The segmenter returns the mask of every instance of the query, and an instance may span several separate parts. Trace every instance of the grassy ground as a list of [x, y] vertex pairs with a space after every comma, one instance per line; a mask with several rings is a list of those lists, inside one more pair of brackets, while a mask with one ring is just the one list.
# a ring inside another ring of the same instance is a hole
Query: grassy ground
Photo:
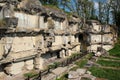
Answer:
[[[69, 70], [72, 70], [74, 71], [79, 68], [83, 68], [84, 66], [87, 62], [92, 56], [91, 52], [90, 54], [87, 54], [87, 55], [83, 57], [79, 60], [74, 63], [77, 65]], [[69, 74], [66, 74], [64, 75], [58, 79], [55, 80], [68, 80], [67, 75]], [[91, 79], [84, 78], [81, 80], [89, 80]], [[77, 55], [72, 55], [75, 56]]]
[[92, 56], [92, 53], [90, 53], [80, 59], [79, 61], [75, 62], [75, 63], [79, 68], [83, 68], [84, 66]]
[[[100, 78], [104, 78], [110, 80], [120, 80], [120, 69], [117, 68], [120, 68], [120, 61], [119, 63], [120, 59], [120, 45], [116, 45], [116, 46], [108, 52], [110, 52], [110, 56], [112, 57], [107, 56], [109, 57], [100, 57], [97, 62], [99, 64], [102, 66], [104, 66], [104, 68], [98, 67], [96, 67], [94, 66], [89, 69], [92, 73], [92, 75], [93, 75]], [[107, 67], [112, 67], [108, 69], [107, 68]], [[115, 61], [112, 61], [113, 60]]]
[[118, 44], [115, 44], [114, 48], [110, 50], [109, 51], [110, 55], [115, 56], [120, 58], [120, 44], [116, 43]]
[[101, 57], [98, 59], [102, 59], [100, 60], [105, 59], [116, 60], [120, 60], [120, 58], [119, 57], [113, 58], [115, 57]]
[[[109, 57], [110, 56], [106, 57], [100, 57], [96, 63], [100, 64], [101, 66], [105, 66], [103, 67], [96, 67], [94, 66], [88, 69], [90, 72], [91, 70], [92, 75], [97, 77], [100, 78], [111, 80], [120, 80], [120, 69], [117, 68], [120, 68], [120, 61], [119, 63], [120, 59], [119, 57], [115, 57], [113, 56], [117, 56], [112, 54], [112, 53], [109, 55], [113, 57]], [[84, 68], [84, 66], [91, 57], [93, 55], [90, 54], [86, 56], [79, 60], [80, 61], [78, 61], [74, 63], [78, 66], [72, 68], [71, 70], [75, 70], [79, 68]], [[59, 79], [56, 80], [66, 80], [68, 79], [64, 76], [63, 76]], [[109, 69], [106, 67], [111, 67]], [[107, 59], [109, 60], [104, 60]], [[116, 61], [111, 61], [114, 60]]]
[[99, 60], [96, 62], [102, 66], [111, 67], [120, 67], [120, 62], [112, 61]]
[[105, 78], [109, 80], [120, 80], [120, 70], [106, 69], [104, 69], [96, 67], [92, 67], [89, 69], [92, 73], [92, 75], [93, 75], [100, 78]]

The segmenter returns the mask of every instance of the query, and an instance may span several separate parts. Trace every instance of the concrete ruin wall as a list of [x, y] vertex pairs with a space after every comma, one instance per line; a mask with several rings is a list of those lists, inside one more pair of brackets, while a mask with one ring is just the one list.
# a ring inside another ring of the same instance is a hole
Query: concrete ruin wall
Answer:
[[101, 30], [101, 25], [97, 25], [96, 23], [92, 23], [93, 27], [92, 25], [93, 28], [92, 29], [93, 33], [95, 31], [96, 32], [100, 32]]
[[30, 29], [31, 28], [38, 28], [38, 18], [40, 17], [37, 16], [25, 14], [23, 13], [16, 12], [15, 11], [14, 16], [18, 18], [18, 25], [17, 25], [19, 29], [19, 27], [26, 28]]
[[111, 30], [111, 26], [107, 25], [100, 25], [100, 23], [96, 22], [91, 22], [92, 24], [90, 30], [92, 32], [89, 32], [88, 39], [87, 40], [89, 44], [88, 49], [90, 52], [95, 52], [96, 53], [97, 52], [99, 47], [101, 47], [106, 50], [108, 51], [109, 50], [113, 48], [114, 44], [114, 39], [113, 39], [115, 35], [115, 34], [114, 30], [112, 33]]
[[[17, 18], [18, 20], [18, 24], [13, 28], [10, 27], [10, 31], [9, 28], [4, 32], [0, 34], [3, 34], [3, 36], [0, 36], [0, 64], [4, 65], [4, 67], [1, 71], [5, 70], [6, 73], [12, 75], [10, 74], [14, 75], [20, 73], [25, 70], [28, 70], [37, 69], [41, 70], [45, 68], [51, 63], [55, 62], [55, 59], [59, 57], [61, 59], [65, 58], [73, 54], [74, 53], [80, 53], [81, 50], [85, 47], [84, 51], [85, 49], [86, 51], [86, 47], [88, 47], [88, 50], [91, 51], [97, 51], [97, 48], [102, 46], [99, 44], [95, 44], [89, 45], [91, 46], [86, 46], [86, 42], [84, 42], [84, 40], [80, 40], [81, 37], [78, 36], [81, 34], [87, 34], [83, 32], [80, 32], [79, 27], [80, 29], [80, 27], [79, 23], [81, 22], [77, 19], [80, 17], [74, 18], [76, 17], [72, 17], [73, 19], [73, 21], [69, 21], [67, 18], [67, 16], [59, 16], [60, 11], [59, 13], [55, 13], [51, 11], [50, 13], [46, 12], [45, 13], [44, 11], [42, 15], [42, 9], [39, 13], [34, 14], [27, 12], [29, 13], [24, 12], [24, 10], [22, 11], [14, 11], [14, 14], [11, 16], [11, 13], [8, 13], [9, 17], [7, 15], [7, 17], [11, 19], [13, 17]], [[87, 37], [83, 36], [84, 39], [85, 39], [89, 38], [90, 42], [88, 43], [100, 43], [102, 40], [101, 41], [102, 35], [100, 34], [94, 34], [88, 33], [91, 34]], [[114, 43], [110, 40], [113, 38], [112, 34], [104, 34], [103, 36], [103, 42], [110, 42], [110, 44], [113, 44]], [[100, 32], [102, 28], [101, 28], [100, 24], [93, 23], [92, 28], [91, 26], [91, 31], [96, 32]], [[107, 50], [111, 49], [113, 47], [110, 45], [103, 45], [103, 49], [104, 48]], [[51, 27], [49, 21], [49, 20], [54, 23]], [[25, 6], [26, 5], [26, 1], [24, 5], [20, 4], [19, 7]], [[52, 17], [51, 13], [54, 14], [54, 17], [53, 15]], [[72, 23], [72, 25], [69, 25], [69, 23]], [[39, 29], [35, 31], [34, 29]], [[57, 15], [55, 15], [55, 14], [59, 14]], [[47, 20], [46, 18], [47, 16]], [[9, 33], [9, 37], [8, 35]]]
[[91, 33], [90, 38], [89, 40], [92, 42], [89, 43], [101, 43], [101, 35], [99, 35], [92, 34]]

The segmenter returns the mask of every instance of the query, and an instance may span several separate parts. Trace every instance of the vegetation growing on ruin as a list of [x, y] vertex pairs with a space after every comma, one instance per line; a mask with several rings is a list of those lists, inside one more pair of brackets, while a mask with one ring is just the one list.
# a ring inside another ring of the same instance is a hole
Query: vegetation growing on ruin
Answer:
[[60, 62], [54, 62], [54, 63], [49, 65], [48, 68], [57, 68], [60, 64]]
[[53, 19], [48, 19], [48, 27], [49, 29], [53, 29], [55, 25], [53, 21], [51, 20]]
[[65, 74], [59, 78], [55, 80], [68, 80], [68, 74], [67, 73]]
[[76, 71], [79, 67], [80, 66], [76, 66], [74, 67], [73, 67], [69, 70], [72, 71]]
[[46, 8], [52, 9], [56, 11], [61, 11], [63, 10], [58, 7], [54, 5], [48, 4], [47, 4], [42, 5]]
[[88, 60], [92, 57], [92, 53], [87, 54], [85, 57], [84, 57], [78, 61], [74, 63], [80, 67], [78, 68], [83, 68], [86, 63], [87, 65]]
[[38, 75], [37, 72], [33, 71], [26, 73], [24, 75], [27, 79], [27, 77], [31, 78], [37, 76]]
[[6, 24], [5, 20], [1, 19], [3, 20], [0, 20], [0, 27], [4, 27]]
[[85, 67], [83, 66], [88, 62], [86, 61], [88, 60], [85, 59], [81, 60], [77, 62], [74, 63], [79, 66], [81, 68]]

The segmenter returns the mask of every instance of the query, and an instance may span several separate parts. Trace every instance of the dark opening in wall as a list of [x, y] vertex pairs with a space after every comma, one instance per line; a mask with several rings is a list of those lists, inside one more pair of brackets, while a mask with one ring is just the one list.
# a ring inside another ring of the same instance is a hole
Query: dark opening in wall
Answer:
[[79, 37], [79, 42], [82, 42], [83, 40], [83, 34], [80, 34]]
[[2, 6], [0, 6], [0, 12], [2, 10]]

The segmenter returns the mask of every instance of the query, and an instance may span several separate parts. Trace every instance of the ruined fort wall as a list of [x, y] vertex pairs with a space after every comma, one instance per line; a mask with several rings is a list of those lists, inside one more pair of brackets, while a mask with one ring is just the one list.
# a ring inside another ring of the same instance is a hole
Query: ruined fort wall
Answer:
[[15, 11], [14, 16], [18, 18], [18, 23], [17, 27], [20, 28], [18, 27], [23, 28], [29, 28], [27, 29], [34, 28], [38, 28], [38, 19], [39, 17], [35, 15], [29, 15], [24, 13], [16, 12]]

